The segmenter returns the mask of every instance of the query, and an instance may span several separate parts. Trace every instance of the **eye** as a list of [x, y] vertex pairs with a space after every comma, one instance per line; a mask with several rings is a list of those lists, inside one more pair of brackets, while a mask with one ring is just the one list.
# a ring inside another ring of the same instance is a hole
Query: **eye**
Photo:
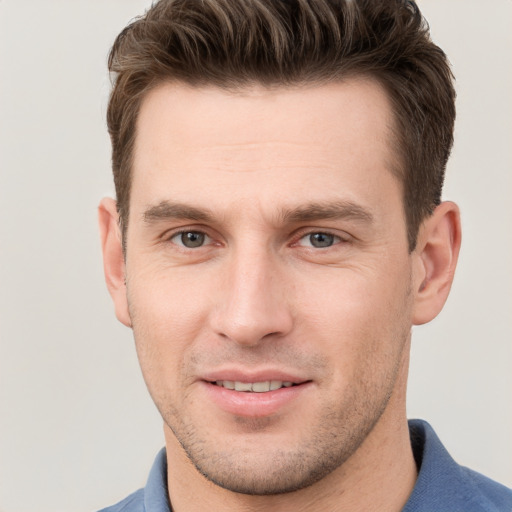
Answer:
[[176, 245], [191, 249], [201, 247], [207, 243], [212, 242], [209, 236], [202, 232], [196, 231], [185, 231], [174, 234], [169, 240]]
[[329, 233], [319, 232], [311, 233], [304, 236], [299, 240], [298, 245], [306, 247], [323, 248], [327, 248], [342, 241], [340, 237]]

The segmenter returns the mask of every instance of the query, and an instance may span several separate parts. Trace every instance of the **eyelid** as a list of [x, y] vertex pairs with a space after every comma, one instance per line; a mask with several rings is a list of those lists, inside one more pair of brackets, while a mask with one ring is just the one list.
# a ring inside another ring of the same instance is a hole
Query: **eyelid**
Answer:
[[182, 226], [170, 229], [161, 234], [159, 238], [163, 243], [170, 242], [179, 247], [184, 247], [185, 249], [189, 249], [182, 245], [171, 242], [173, 238], [184, 233], [192, 232], [197, 233], [203, 234], [209, 240], [208, 244], [210, 244], [215, 238], [209, 229], [203, 226], [192, 225], [188, 226]]
[[[211, 230], [204, 226], [191, 225], [189, 226], [182, 226], [170, 229], [161, 234], [159, 238], [163, 243], [170, 242], [177, 246], [188, 250], [188, 248], [181, 244], [171, 242], [171, 239], [184, 233], [191, 232], [195, 232], [203, 234], [207, 238], [207, 242], [199, 247], [204, 247], [208, 245], [212, 245], [212, 242], [216, 243], [220, 245], [219, 236], [215, 236], [211, 231]], [[343, 230], [341, 233], [339, 230], [327, 228], [303, 227], [296, 231], [292, 236], [291, 246], [297, 246], [302, 239], [313, 234], [317, 234], [320, 233], [335, 237], [338, 240], [334, 242], [332, 247], [341, 243], [348, 243], [355, 238]]]
[[341, 232], [337, 230], [333, 229], [325, 228], [302, 228], [293, 236], [293, 241], [291, 245], [294, 246], [300, 245], [299, 242], [306, 237], [315, 234], [323, 234], [327, 235], [332, 236], [339, 240], [334, 243], [332, 247], [341, 243], [348, 243], [354, 238], [346, 232]]
[[[183, 231], [174, 232], [168, 239], [172, 243], [177, 246], [184, 249], [198, 249], [207, 245], [210, 245], [212, 238], [208, 234], [201, 231], [193, 230], [181, 230]], [[204, 235], [205, 239], [203, 244], [199, 246], [193, 248], [185, 246], [184, 244], [173, 241], [176, 237], [179, 237], [185, 233], [198, 233], [196, 234]]]
[[[301, 237], [296, 244], [302, 247], [311, 248], [317, 250], [322, 250], [322, 249], [326, 250], [331, 248], [341, 243], [342, 243], [342, 239], [338, 236], [333, 234], [321, 232], [314, 232]], [[310, 239], [312, 235], [316, 234], [320, 234], [325, 235], [332, 238], [332, 244], [328, 245], [324, 247], [317, 247], [309, 240], [309, 243], [300, 243], [303, 241]]]

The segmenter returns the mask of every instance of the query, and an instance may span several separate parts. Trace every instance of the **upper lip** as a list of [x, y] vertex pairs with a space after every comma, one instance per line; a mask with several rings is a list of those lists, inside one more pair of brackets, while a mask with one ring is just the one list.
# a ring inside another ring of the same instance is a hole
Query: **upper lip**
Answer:
[[229, 381], [249, 383], [271, 381], [291, 382], [294, 384], [299, 384], [309, 381], [310, 379], [304, 378], [290, 372], [276, 369], [257, 370], [229, 369], [223, 370], [216, 370], [204, 373], [201, 377], [201, 380], [210, 382], [223, 381]]

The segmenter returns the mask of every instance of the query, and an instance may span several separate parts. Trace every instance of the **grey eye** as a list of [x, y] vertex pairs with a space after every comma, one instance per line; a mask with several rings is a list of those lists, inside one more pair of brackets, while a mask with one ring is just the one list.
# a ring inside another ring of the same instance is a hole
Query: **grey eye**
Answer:
[[171, 239], [172, 242], [178, 245], [188, 248], [197, 248], [203, 246], [209, 237], [205, 233], [194, 231], [186, 231], [179, 233], [175, 234]]
[[333, 245], [335, 239], [334, 235], [326, 233], [314, 233], [309, 235], [309, 239], [312, 246], [320, 248], [329, 247]]
[[332, 234], [321, 232], [317, 232], [313, 233], [310, 233], [304, 236], [300, 239], [299, 244], [304, 247], [323, 248], [327, 248], [341, 241], [340, 237]]

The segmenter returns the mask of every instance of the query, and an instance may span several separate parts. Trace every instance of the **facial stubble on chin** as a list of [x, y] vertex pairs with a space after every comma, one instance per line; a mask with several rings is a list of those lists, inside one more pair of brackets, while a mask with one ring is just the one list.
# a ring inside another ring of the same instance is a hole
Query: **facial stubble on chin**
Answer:
[[[166, 425], [176, 439], [187, 458], [199, 473], [215, 485], [236, 493], [261, 496], [285, 494], [309, 487], [339, 468], [357, 451], [382, 416], [393, 392], [400, 370], [402, 357], [395, 357], [395, 364], [390, 366], [377, 387], [372, 379], [372, 357], [346, 392], [340, 403], [327, 405], [319, 412], [317, 421], [309, 426], [310, 430], [293, 449], [284, 450], [277, 447], [270, 452], [258, 449], [264, 446], [264, 434], [275, 426], [274, 418], [248, 418], [238, 417], [233, 420], [244, 432], [248, 451], [229, 445], [228, 449], [218, 449], [219, 443], [208, 437], [208, 427], [203, 425], [203, 431], [162, 396], [155, 396], [148, 381], [148, 388]], [[402, 322], [394, 337], [398, 352], [402, 353], [410, 335], [410, 327]], [[133, 330], [136, 335], [136, 316], [132, 315]], [[283, 360], [290, 361], [289, 355], [281, 353]], [[253, 444], [246, 440], [252, 436], [255, 440]], [[257, 448], [255, 457], [253, 446]]]
[[[218, 443], [199, 432], [193, 423], [184, 419], [180, 412], [171, 408], [159, 407], [161, 415], [188, 458], [198, 472], [211, 482], [232, 492], [250, 495], [278, 495], [292, 492], [311, 486], [341, 466], [353, 455], [370, 433], [384, 411], [392, 392], [392, 383], [385, 390], [366, 389], [364, 381], [355, 387], [362, 394], [356, 399], [352, 393], [337, 408], [327, 407], [319, 414], [319, 418], [297, 446], [287, 451], [275, 447], [272, 452], [254, 455], [254, 445], [247, 450], [236, 448], [221, 450], [216, 448]], [[246, 438], [254, 436], [254, 443], [264, 444], [264, 433], [276, 426], [272, 418], [255, 419], [238, 417], [235, 421], [244, 430]], [[397, 375], [391, 375], [391, 381]]]
[[[360, 446], [374, 427], [384, 410], [389, 397], [387, 396], [380, 409], [373, 416], [352, 410], [350, 419], [345, 418], [343, 413], [328, 411], [321, 415], [325, 420], [318, 423], [315, 432], [293, 450], [288, 451], [277, 449], [266, 455], [263, 461], [259, 456], [256, 460], [252, 453], [245, 453], [241, 450], [225, 451], [213, 449], [214, 442], [209, 443], [199, 435], [193, 427], [177, 426], [175, 421], [165, 421], [167, 425], [198, 472], [211, 482], [232, 492], [250, 495], [276, 495], [290, 493], [311, 486], [344, 464]], [[236, 423], [242, 423], [255, 433], [266, 429], [271, 420], [243, 420]], [[354, 416], [359, 416], [357, 428], [349, 428], [354, 422]], [[336, 429], [328, 428], [334, 424], [339, 425]]]

